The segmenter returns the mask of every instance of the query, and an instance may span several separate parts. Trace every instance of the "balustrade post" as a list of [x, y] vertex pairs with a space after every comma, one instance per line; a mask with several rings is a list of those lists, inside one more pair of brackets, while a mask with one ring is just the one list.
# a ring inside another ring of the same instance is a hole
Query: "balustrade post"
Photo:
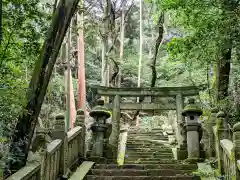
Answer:
[[211, 111], [211, 113], [209, 121], [205, 122], [208, 123], [207, 126], [207, 130], [209, 134], [208, 149], [208, 157], [215, 157], [216, 151], [215, 153], [215, 148], [214, 146], [215, 142], [213, 130], [213, 126], [217, 125], [216, 124], [217, 115], [218, 109], [216, 108], [212, 108]]
[[116, 95], [113, 100], [113, 104], [112, 117], [112, 131], [109, 139], [109, 143], [112, 148], [113, 152], [113, 157], [117, 162], [118, 146], [120, 130], [120, 103], [121, 97], [118, 95]]
[[240, 172], [238, 168], [238, 164], [237, 161], [240, 160], [240, 122], [236, 123], [233, 127], [233, 148], [235, 163], [236, 179], [236, 180], [240, 179]]
[[218, 169], [221, 175], [223, 172], [223, 154], [222, 149], [220, 144], [220, 140], [225, 139], [227, 139], [228, 135], [226, 132], [227, 132], [227, 129], [225, 129], [224, 124], [225, 118], [226, 116], [224, 112], [221, 111], [217, 113], [217, 117], [216, 128], [217, 132], [216, 137], [216, 155], [218, 159]]
[[117, 161], [119, 165], [123, 165], [124, 163], [126, 147], [127, 138], [128, 132], [128, 128], [127, 126], [123, 126], [122, 128], [121, 126], [119, 140], [118, 152], [118, 156]]
[[184, 98], [181, 93], [176, 96], [176, 105], [177, 121], [176, 134], [176, 138], [178, 143], [177, 152], [177, 158], [178, 160], [182, 160], [187, 158], [187, 135], [185, 123], [185, 120], [181, 113], [183, 113], [182, 112], [184, 105]]
[[182, 94], [178, 94], [176, 97], [176, 104], [177, 120], [177, 129], [176, 136], [178, 143], [178, 147], [181, 149], [186, 149], [186, 144], [184, 136], [181, 132], [183, 127], [182, 127], [184, 120], [184, 118], [181, 113], [184, 107], [184, 96], [183, 98]]
[[74, 124], [75, 128], [77, 126], [81, 126], [82, 128], [81, 134], [79, 135], [80, 139], [79, 140], [78, 147], [79, 157], [81, 158], [85, 158], [85, 137], [86, 133], [85, 118], [84, 110], [80, 109], [78, 109], [77, 112], [76, 120]]
[[41, 180], [46, 180], [48, 174], [50, 174], [50, 168], [48, 168], [49, 166], [49, 157], [47, 153], [47, 139], [46, 135], [47, 135], [46, 131], [44, 131], [38, 130], [36, 133], [36, 138], [38, 142], [38, 146], [40, 158], [41, 167], [39, 180], [40, 179]]
[[182, 113], [182, 115], [186, 117], [186, 121], [187, 139], [188, 159], [194, 159], [198, 160], [200, 157], [200, 143], [202, 136], [202, 129], [200, 121], [200, 117], [202, 114], [202, 110], [195, 104], [195, 100], [192, 98], [190, 98], [188, 104], [184, 109]]
[[104, 102], [105, 101], [100, 100], [99, 102], [98, 100], [98, 105], [95, 107], [93, 109], [90, 113], [89, 115], [94, 118], [94, 122], [91, 126], [91, 130], [93, 131], [93, 148], [91, 153], [91, 157], [93, 158], [98, 157], [103, 157], [104, 147], [104, 136], [106, 132], [107, 129], [106, 120], [111, 116], [107, 109], [103, 106]]
[[55, 117], [54, 128], [54, 129], [52, 132], [52, 138], [55, 139], [61, 139], [63, 143], [62, 144], [60, 152], [60, 160], [59, 169], [60, 175], [61, 175], [63, 179], [68, 178], [68, 172], [69, 174], [68, 167], [68, 147], [67, 132], [65, 132], [65, 116], [62, 114], [60, 114]]

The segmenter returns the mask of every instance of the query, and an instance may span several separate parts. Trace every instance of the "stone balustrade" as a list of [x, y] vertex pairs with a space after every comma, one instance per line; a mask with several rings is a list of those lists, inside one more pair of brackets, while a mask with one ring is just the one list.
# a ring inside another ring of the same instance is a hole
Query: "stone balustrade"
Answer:
[[209, 140], [209, 146], [208, 148], [210, 157], [214, 157], [217, 158], [217, 164], [218, 172], [227, 180], [236, 180], [240, 179], [240, 123], [235, 124], [232, 128], [227, 125], [225, 113], [221, 112], [216, 113], [216, 109], [212, 109], [211, 115], [209, 119], [209, 125], [212, 125], [212, 130], [208, 132], [210, 137]]
[[[54, 126], [55, 124], [54, 130], [50, 130], [51, 134], [52, 141], [48, 142], [46, 137], [48, 132], [47, 130], [38, 129], [37, 131], [36, 138], [40, 147], [36, 148], [38, 149], [34, 154], [32, 160], [27, 162], [26, 166], [21, 169], [6, 179], [9, 180], [55, 180], [59, 178], [63, 179], [67, 179], [69, 177], [71, 169], [78, 165], [85, 155], [84, 147], [86, 139], [82, 138], [82, 134], [85, 134], [85, 129], [82, 123], [85, 116], [77, 116], [76, 121], [75, 127], [68, 132], [65, 132], [65, 121], [63, 115], [56, 115]], [[78, 126], [80, 124], [83, 126]]]

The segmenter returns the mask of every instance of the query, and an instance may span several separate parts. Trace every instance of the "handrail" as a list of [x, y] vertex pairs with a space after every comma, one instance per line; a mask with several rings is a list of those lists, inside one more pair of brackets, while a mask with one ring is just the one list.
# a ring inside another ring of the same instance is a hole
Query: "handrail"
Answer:
[[217, 126], [213, 126], [213, 131], [215, 138], [217, 135]]
[[233, 142], [227, 139], [222, 139], [224, 140], [220, 140], [220, 144], [224, 151], [228, 156], [228, 158], [232, 160], [233, 156], [233, 151], [232, 153], [233, 147]]
[[81, 147], [79, 146], [83, 143], [81, 142], [82, 138], [79, 136], [83, 135], [81, 133], [83, 129], [83, 128], [78, 126], [74, 128], [67, 133], [68, 143], [68, 167], [72, 168], [71, 167], [78, 162], [79, 158], [79, 152], [81, 151]]
[[31, 162], [33, 163], [29, 163], [18, 171], [8, 178], [5, 180], [28, 180], [32, 178], [33, 180], [35, 176], [36, 177], [37, 177], [37, 173], [40, 171], [41, 167], [40, 163], [38, 162]]
[[122, 128], [120, 131], [119, 140], [120, 138], [119, 142], [118, 159], [117, 158], [118, 165], [122, 165], [124, 164], [124, 160], [125, 156], [126, 147], [128, 132], [128, 128]]
[[226, 179], [226, 180], [230, 180], [234, 177], [236, 177], [236, 171], [235, 158], [233, 150], [234, 144], [233, 146], [233, 142], [227, 139], [222, 139], [224, 140], [220, 140], [221, 150], [222, 153], [220, 155], [222, 156], [220, 157], [222, 160], [222, 174], [224, 174]]
[[68, 142], [69, 142], [73, 139], [80, 134], [82, 127], [77, 126], [77, 127], [74, 128], [67, 132], [67, 134]]
[[237, 160], [237, 167], [240, 172], [240, 160]]
[[50, 155], [54, 154], [58, 149], [59, 151], [61, 144], [62, 146], [62, 140], [57, 139], [48, 144], [47, 149], [47, 153]]

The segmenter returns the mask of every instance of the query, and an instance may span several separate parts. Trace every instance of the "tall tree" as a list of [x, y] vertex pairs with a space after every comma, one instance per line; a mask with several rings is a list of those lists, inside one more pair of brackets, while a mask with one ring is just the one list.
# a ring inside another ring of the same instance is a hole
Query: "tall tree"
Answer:
[[[84, 12], [82, 11], [78, 13], [78, 20], [80, 27], [78, 31], [78, 108], [85, 110], [86, 99], [86, 95], [85, 78], [85, 61], [84, 44]], [[81, 8], [85, 7], [84, 6], [84, 0], [81, 0]]]
[[[141, 77], [142, 63], [143, 43], [143, 28], [142, 13], [142, 4], [143, 4], [142, 0], [139, 1], [140, 5], [139, 7], [139, 11], [140, 17], [139, 15], [140, 29], [140, 34], [139, 39], [140, 37], [139, 48], [139, 56], [138, 71], [138, 85], [136, 86], [140, 87], [141, 85]], [[140, 117], [136, 116], [136, 126], [139, 127], [139, 118]], [[137, 97], [137, 102], [139, 102], [139, 97]]]
[[[111, 0], [106, 0], [105, 6], [104, 9], [103, 27], [102, 32], [102, 62], [101, 79], [101, 85], [104, 86], [108, 86], [109, 84], [109, 70], [108, 53], [107, 55], [108, 50], [109, 34], [110, 19], [111, 5]], [[105, 101], [108, 102], [108, 98], [106, 97], [105, 96]]]
[[19, 116], [17, 124], [14, 133], [12, 137], [12, 142], [10, 146], [9, 156], [11, 156], [10, 161], [6, 162], [6, 166], [4, 174], [4, 178], [8, 176], [18, 170], [26, 164], [26, 162], [30, 145], [34, 131], [38, 118], [44, 98], [52, 72], [55, 63], [58, 55], [59, 50], [69, 25], [72, 17], [76, 10], [79, 0], [69, 0], [67, 4], [65, 4], [65, 0], [61, 0], [58, 5], [53, 15], [51, 27], [49, 28], [48, 33], [38, 60], [35, 67], [31, 81], [29, 86], [29, 90], [27, 96], [27, 104], [23, 110], [23, 114]]
[[151, 87], [155, 87], [157, 77], [156, 64], [158, 54], [159, 50], [159, 49], [161, 46], [163, 42], [164, 38], [163, 39], [164, 33], [164, 14], [165, 13], [161, 12], [158, 18], [157, 28], [158, 30], [158, 36], [156, 40], [155, 45], [153, 49], [154, 54], [152, 58], [150, 66], [152, 70], [152, 76], [151, 83]]
[[[125, 30], [124, 32], [125, 26], [125, 14], [124, 10], [122, 10], [121, 15], [121, 19], [120, 34], [120, 53], [119, 55], [120, 63], [124, 62], [123, 61], [123, 57], [124, 47], [124, 36], [125, 32], [124, 34]], [[118, 87], [121, 87], [121, 71], [120, 67], [118, 72], [117, 79], [117, 83], [116, 83]]]
[[76, 118], [76, 114], [75, 99], [73, 86], [72, 77], [72, 23], [70, 23], [70, 27], [68, 31], [67, 41], [66, 46], [66, 57], [65, 61], [66, 61], [65, 76], [65, 85], [66, 103], [66, 112], [67, 114], [65, 120], [66, 118], [66, 131], [70, 130], [68, 129], [74, 127], [74, 123]]
[[0, 0], [0, 44], [1, 46], [2, 39], [3, 35], [2, 37], [2, 0]]

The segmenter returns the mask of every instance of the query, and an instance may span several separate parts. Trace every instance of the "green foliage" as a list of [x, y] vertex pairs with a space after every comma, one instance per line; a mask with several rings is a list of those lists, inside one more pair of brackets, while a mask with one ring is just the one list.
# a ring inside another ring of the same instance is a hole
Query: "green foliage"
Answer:
[[3, 23], [2, 27], [3, 31], [3, 39], [0, 46], [0, 113], [0, 117], [1, 121], [6, 122], [11, 122], [15, 121], [21, 111], [21, 107], [25, 105], [25, 99], [30, 76], [34, 64], [38, 56], [46, 27], [48, 24], [48, 14], [43, 10], [44, 4], [37, 0], [23, 0], [19, 1], [9, 0], [3, 0], [3, 7], [2, 11], [3, 19]]

